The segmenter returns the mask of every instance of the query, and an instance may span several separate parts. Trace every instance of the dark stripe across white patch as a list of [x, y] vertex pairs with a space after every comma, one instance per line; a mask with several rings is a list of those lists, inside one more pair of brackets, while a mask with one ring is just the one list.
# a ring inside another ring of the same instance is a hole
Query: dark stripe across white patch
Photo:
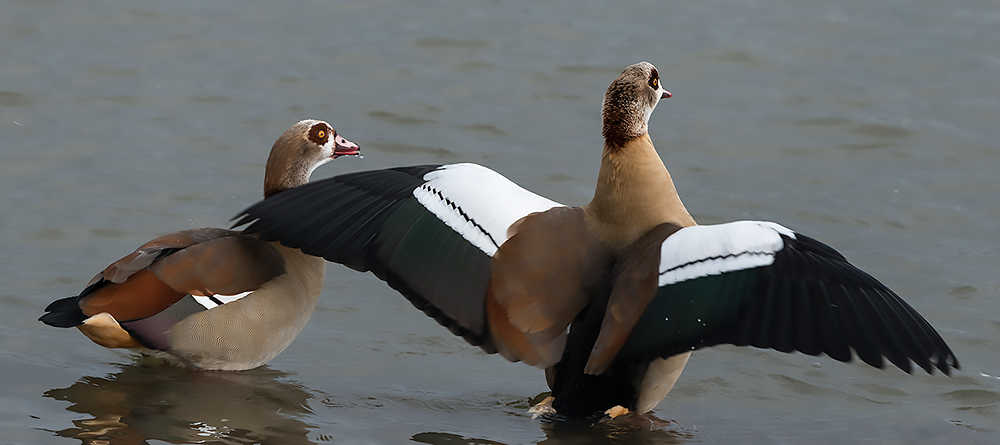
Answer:
[[253, 291], [248, 291], [234, 295], [223, 295], [215, 294], [207, 296], [192, 296], [194, 300], [203, 306], [207, 309], [211, 309], [218, 306], [235, 301], [250, 294]]
[[508, 237], [507, 230], [511, 224], [530, 213], [544, 211], [562, 205], [520, 187], [495, 171], [475, 164], [464, 163], [447, 165], [424, 175], [425, 183], [413, 190], [413, 194], [417, 201], [449, 227], [489, 256], [493, 256], [498, 248]]
[[725, 224], [687, 227], [680, 230], [667, 238], [661, 245], [661, 253], [658, 284], [660, 287], [696, 278], [769, 265], [773, 263], [776, 253], [784, 247], [782, 235], [795, 240], [795, 232], [773, 222], [755, 221], [738, 221]]

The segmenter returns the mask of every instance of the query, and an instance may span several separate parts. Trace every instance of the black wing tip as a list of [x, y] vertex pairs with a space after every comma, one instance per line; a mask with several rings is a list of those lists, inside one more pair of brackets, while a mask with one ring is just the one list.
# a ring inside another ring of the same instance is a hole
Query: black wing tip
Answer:
[[[935, 368], [944, 375], [950, 377], [952, 369], [957, 370], [961, 369], [957, 360], [952, 354], [947, 358], [938, 360], [930, 359], [932, 362], [925, 365], [921, 364], [917, 364], [921, 369], [929, 375], [934, 375]], [[913, 374], [912, 369], [907, 368], [907, 369], [900, 367], [904, 372], [911, 375]]]
[[[961, 370], [957, 357], [948, 349], [947, 354], [941, 354], [935, 361], [935, 357], [931, 357], [931, 360], [936, 368], [942, 372], [946, 376], [951, 376], [950, 369]], [[933, 374], [933, 368], [926, 370], [928, 374]]]
[[[921, 369], [929, 375], [934, 375], [935, 368], [945, 375], [950, 377], [952, 369], [957, 370], [961, 370], [960, 365], [957, 359], [951, 351], [946, 349], [944, 354], [935, 353], [925, 357], [916, 358], [912, 357], [908, 357], [904, 360], [887, 360], [889, 358], [881, 354], [877, 360], [871, 358], [867, 359], [859, 356], [862, 362], [878, 369], [885, 369], [885, 362], [890, 361], [895, 367], [908, 374], [913, 375], [915, 369]], [[856, 352], [845, 360], [838, 358], [830, 357], [837, 361], [848, 363], [852, 362]], [[916, 363], [916, 367], [910, 366]]]
[[[906, 361], [896, 360], [898, 361], [889, 360], [885, 355], [880, 355], [878, 359], [858, 357], [862, 362], [877, 369], [883, 370], [886, 369], [886, 362], [892, 363], [897, 368], [909, 375], [913, 375], [916, 369], [921, 369], [929, 375], [934, 375], [935, 368], [945, 375], [951, 377], [951, 370], [961, 370], [960, 365], [957, 359], [950, 350], [946, 350], [946, 354], [933, 354], [927, 357], [922, 357], [920, 361], [912, 357], [907, 357]], [[856, 354], [856, 350], [845, 357], [835, 357], [826, 352], [821, 352], [826, 356], [836, 361], [844, 363], [853, 363]], [[805, 353], [806, 355], [819, 356], [821, 353], [811, 354], [800, 351], [796, 351]], [[914, 364], [918, 365], [916, 367], [912, 366]], [[773, 349], [771, 348], [761, 348], [764, 349]]]

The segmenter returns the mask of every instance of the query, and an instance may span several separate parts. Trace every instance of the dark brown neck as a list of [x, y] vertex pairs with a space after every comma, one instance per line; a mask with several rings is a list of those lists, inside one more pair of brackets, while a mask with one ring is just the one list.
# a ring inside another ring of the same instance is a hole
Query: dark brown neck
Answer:
[[649, 116], [640, 110], [641, 104], [631, 95], [618, 91], [629, 86], [627, 85], [612, 84], [605, 96], [602, 112], [602, 133], [605, 139], [605, 146], [614, 149], [620, 149], [631, 141], [643, 136], [647, 133], [647, 121]]

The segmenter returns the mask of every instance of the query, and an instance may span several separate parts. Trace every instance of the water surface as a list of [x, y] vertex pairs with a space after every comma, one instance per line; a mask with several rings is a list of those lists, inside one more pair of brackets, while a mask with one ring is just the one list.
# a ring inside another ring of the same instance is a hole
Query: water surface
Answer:
[[[22, 0], [0, 5], [0, 284], [0, 443], [549, 443], [994, 443], [1000, 436], [1000, 315], [997, 222], [1000, 218], [1000, 6], [986, 0], [797, 2], [784, 0], [673, 2], [541, 2], [370, 1], [66, 2]], [[588, 202], [599, 163], [601, 97], [624, 66], [642, 60], [656, 63], [673, 98], [662, 103], [650, 120], [651, 135], [694, 216], [703, 224], [750, 218], [773, 220], [827, 242], [901, 294], [939, 330], [963, 366], [950, 379], [749, 348], [718, 347], [696, 352], [676, 388], [649, 418], [595, 427], [544, 423], [525, 413], [545, 387], [542, 371], [485, 354], [448, 333], [372, 276], [330, 265], [321, 304], [298, 341], [266, 367], [243, 373], [189, 372], [100, 348], [75, 331], [47, 327], [35, 320], [50, 300], [77, 293], [97, 271], [155, 235], [188, 228], [220, 225], [260, 197], [264, 162], [273, 140], [300, 118], [323, 118], [365, 149], [365, 159], [342, 159], [320, 169], [315, 177], [398, 165], [469, 161], [488, 165], [529, 189], [569, 205]]]

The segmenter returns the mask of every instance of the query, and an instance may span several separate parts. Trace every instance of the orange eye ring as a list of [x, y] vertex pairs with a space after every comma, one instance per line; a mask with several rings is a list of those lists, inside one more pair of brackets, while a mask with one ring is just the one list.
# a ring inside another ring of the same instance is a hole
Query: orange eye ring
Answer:
[[317, 137], [321, 139], [326, 137], [326, 133], [324, 130], [321, 130], [317, 132]]

